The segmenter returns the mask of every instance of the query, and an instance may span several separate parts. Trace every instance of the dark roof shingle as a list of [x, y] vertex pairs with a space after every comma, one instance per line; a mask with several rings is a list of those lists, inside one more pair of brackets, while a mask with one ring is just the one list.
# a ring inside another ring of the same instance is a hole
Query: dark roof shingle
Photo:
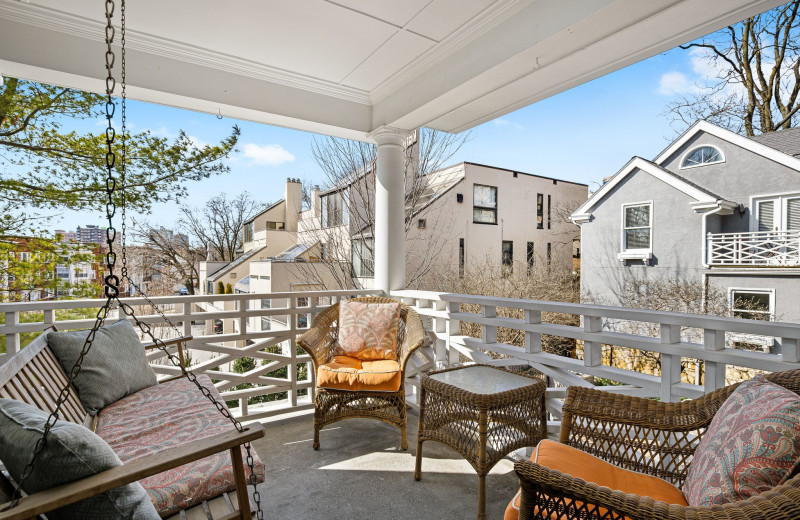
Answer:
[[796, 127], [767, 133], [749, 138], [756, 142], [777, 150], [791, 156], [800, 158], [800, 127]]

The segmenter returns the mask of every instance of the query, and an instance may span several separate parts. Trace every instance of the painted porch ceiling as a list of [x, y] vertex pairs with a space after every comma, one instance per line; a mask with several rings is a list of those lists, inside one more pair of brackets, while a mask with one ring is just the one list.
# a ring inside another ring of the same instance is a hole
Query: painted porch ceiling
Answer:
[[[457, 133], [783, 3], [779, 0], [350, 0], [134, 0], [127, 5], [129, 96], [137, 99], [360, 140], [382, 124], [409, 129], [424, 126]], [[83, 0], [0, 0], [0, 74], [97, 91], [103, 89], [103, 2]]]

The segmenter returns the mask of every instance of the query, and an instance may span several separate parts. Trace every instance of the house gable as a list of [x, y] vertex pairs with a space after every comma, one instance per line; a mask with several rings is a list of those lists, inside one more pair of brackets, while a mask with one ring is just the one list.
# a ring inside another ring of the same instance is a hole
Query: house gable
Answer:
[[670, 171], [639, 157], [634, 157], [618, 172], [573, 213], [570, 218], [574, 223], [579, 224], [589, 221], [593, 212], [617, 186], [624, 182], [628, 177], [637, 172], [643, 172], [657, 179], [688, 196], [693, 201], [692, 206], [699, 211], [721, 207], [725, 210], [736, 205], [723, 200], [713, 193], [684, 179]]
[[[681, 177], [718, 195], [722, 198], [750, 207], [750, 197], [780, 192], [795, 192], [800, 190], [800, 160], [764, 146], [749, 139], [734, 134], [733, 142], [728, 140], [731, 133], [715, 127], [714, 133], [696, 129], [688, 139], [680, 139], [682, 146], [671, 147], [660, 155], [661, 161], [660, 165]], [[711, 146], [717, 149], [724, 158], [724, 161], [680, 168], [686, 156], [696, 149], [704, 146]]]

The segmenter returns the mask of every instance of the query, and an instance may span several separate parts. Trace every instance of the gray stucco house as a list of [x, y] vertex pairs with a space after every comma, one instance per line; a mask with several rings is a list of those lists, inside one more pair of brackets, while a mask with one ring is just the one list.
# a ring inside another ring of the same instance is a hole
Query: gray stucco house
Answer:
[[730, 311], [734, 316], [800, 322], [800, 127], [749, 138], [744, 137], [701, 120], [692, 126], [652, 161], [634, 157], [571, 215], [572, 220], [581, 226], [582, 259], [581, 264], [581, 290], [585, 298], [617, 303], [626, 279], [650, 280], [671, 278], [696, 281], [707, 287], [711, 284], [727, 292]]

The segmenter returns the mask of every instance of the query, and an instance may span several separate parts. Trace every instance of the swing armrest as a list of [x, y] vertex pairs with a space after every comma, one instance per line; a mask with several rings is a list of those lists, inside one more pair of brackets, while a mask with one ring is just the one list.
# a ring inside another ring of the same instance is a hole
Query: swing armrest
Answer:
[[[181, 375], [165, 379], [161, 381], [162, 383], [183, 377], [186, 377], [186, 361], [185, 361], [183, 348], [178, 348], [177, 351], [178, 358], [180, 359], [180, 365]], [[193, 339], [193, 336], [187, 335], [188, 336], [183, 336], [166, 340], [163, 340], [163, 344], [168, 347], [169, 346], [179, 344], [177, 345], [183, 344]], [[143, 344], [145, 351], [158, 348], [158, 345], [154, 342], [151, 342]]]
[[234, 431], [219, 434], [194, 442], [190, 445], [175, 447], [76, 481], [33, 494], [22, 499], [14, 509], [7, 510], [7, 504], [0, 505], [0, 520], [19, 520], [26, 519], [119, 487], [228, 449], [232, 449], [265, 436], [263, 425], [255, 423], [245, 428], [243, 432]]
[[[193, 336], [189, 335], [187, 336], [183, 336], [171, 339], [163, 340], [164, 345], [169, 346], [173, 345], [187, 342], [193, 339]], [[153, 342], [143, 343], [144, 350], [150, 350], [159, 346]]]

